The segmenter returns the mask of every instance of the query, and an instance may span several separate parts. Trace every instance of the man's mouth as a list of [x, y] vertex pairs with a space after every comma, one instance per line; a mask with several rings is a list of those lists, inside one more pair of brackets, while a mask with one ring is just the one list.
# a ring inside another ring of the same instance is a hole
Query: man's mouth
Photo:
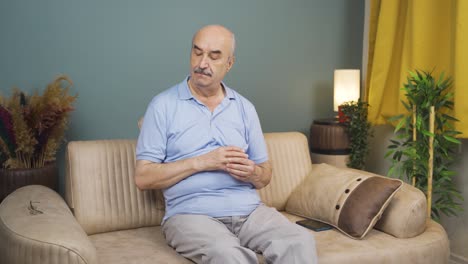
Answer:
[[211, 77], [212, 75], [210, 72], [206, 71], [205, 70], [200, 68], [196, 68], [195, 70], [194, 68], [194, 73], [200, 74]]

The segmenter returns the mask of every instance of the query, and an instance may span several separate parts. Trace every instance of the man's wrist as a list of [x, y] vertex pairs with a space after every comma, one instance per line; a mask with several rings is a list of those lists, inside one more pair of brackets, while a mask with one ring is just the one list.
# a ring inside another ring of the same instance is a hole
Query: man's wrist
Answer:
[[262, 184], [261, 177], [263, 170], [260, 166], [256, 165], [254, 165], [254, 169], [253, 174], [251, 178], [252, 179], [251, 182], [253, 184], [256, 186], [260, 185]]
[[197, 157], [193, 157], [191, 160], [190, 158], [191, 162], [191, 168], [197, 172], [202, 171], [203, 169], [203, 163], [200, 157], [198, 155]]

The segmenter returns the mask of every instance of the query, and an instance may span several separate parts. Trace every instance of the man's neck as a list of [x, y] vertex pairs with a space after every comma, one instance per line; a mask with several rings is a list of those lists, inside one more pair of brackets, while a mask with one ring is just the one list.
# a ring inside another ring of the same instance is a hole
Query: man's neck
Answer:
[[190, 90], [195, 98], [204, 104], [209, 108], [212, 113], [216, 107], [222, 102], [225, 96], [225, 89], [221, 83], [216, 87], [210, 89], [210, 87], [198, 87], [191, 83], [190, 79], [189, 78], [188, 85]]
[[199, 87], [193, 84], [189, 78], [188, 83], [188, 85], [190, 90], [194, 96], [198, 99], [207, 99], [209, 100], [215, 98], [224, 98], [225, 94], [224, 86], [220, 83], [217, 85], [213, 87]]

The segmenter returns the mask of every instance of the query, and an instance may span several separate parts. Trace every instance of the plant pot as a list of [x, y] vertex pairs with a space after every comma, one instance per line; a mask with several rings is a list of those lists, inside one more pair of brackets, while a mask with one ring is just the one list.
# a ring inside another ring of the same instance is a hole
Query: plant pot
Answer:
[[41, 168], [17, 169], [0, 169], [0, 202], [11, 193], [17, 189], [24, 186], [29, 185], [43, 185], [51, 188], [57, 191], [58, 181], [58, 171], [55, 161], [54, 163], [50, 163], [45, 166]]

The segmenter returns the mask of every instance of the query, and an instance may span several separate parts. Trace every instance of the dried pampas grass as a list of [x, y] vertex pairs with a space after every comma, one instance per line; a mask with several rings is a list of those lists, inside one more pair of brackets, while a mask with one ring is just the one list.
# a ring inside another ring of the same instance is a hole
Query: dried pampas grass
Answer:
[[18, 89], [14, 89], [10, 98], [0, 96], [0, 167], [9, 169], [20, 168], [38, 168], [42, 167], [47, 163], [55, 160], [57, 151], [60, 145], [63, 140], [65, 131], [67, 127], [69, 115], [74, 109], [73, 104], [78, 95], [70, 95], [69, 90], [72, 85], [72, 81], [66, 75], [61, 75], [48, 85], [41, 96], [37, 91], [31, 96], [26, 95]]

